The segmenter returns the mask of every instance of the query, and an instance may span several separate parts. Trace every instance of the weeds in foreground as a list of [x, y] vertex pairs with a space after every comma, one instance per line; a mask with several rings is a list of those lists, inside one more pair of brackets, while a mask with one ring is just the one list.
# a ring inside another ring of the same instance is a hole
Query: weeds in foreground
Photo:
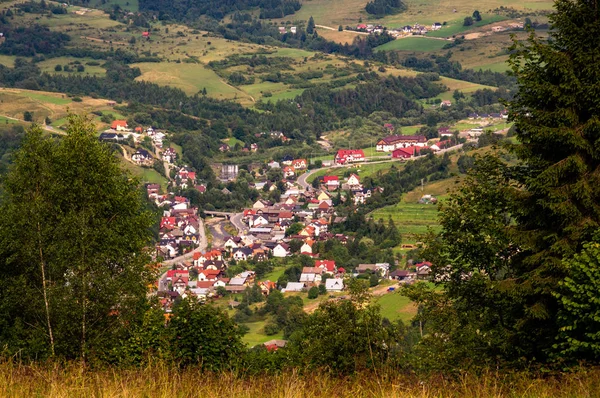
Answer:
[[600, 368], [581, 369], [573, 373], [544, 377], [533, 376], [527, 373], [486, 373], [476, 376], [466, 374], [457, 379], [450, 379], [440, 375], [425, 378], [394, 372], [362, 373], [349, 377], [340, 378], [316, 371], [303, 374], [293, 371], [278, 375], [266, 375], [254, 377], [243, 377], [231, 372], [209, 373], [190, 368], [181, 370], [158, 364], [136, 369], [109, 368], [101, 370], [90, 370], [73, 363], [63, 364], [54, 363], [25, 365], [11, 362], [0, 362], [0, 397], [166, 397], [244, 397], [253, 398], [287, 397], [413, 397], [417, 398], [444, 397], [567, 397], [571, 398], [600, 396]]

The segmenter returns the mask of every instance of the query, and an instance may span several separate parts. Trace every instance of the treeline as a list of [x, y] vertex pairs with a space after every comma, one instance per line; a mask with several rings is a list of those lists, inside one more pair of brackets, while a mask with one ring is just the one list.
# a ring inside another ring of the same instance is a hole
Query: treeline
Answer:
[[287, 15], [293, 14], [301, 8], [301, 3], [297, 0], [246, 0], [226, 1], [204, 0], [200, 1], [190, 0], [140, 0], [139, 5], [140, 11], [145, 11], [157, 14], [159, 20], [172, 20], [192, 22], [203, 16], [207, 16], [218, 20], [222, 19], [228, 14], [238, 11], [249, 10], [255, 8], [260, 8], [260, 18], [280, 18]]
[[373, 0], [368, 2], [365, 8], [366, 12], [373, 15], [381, 17], [382, 16], [396, 14], [405, 11], [407, 7], [402, 0]]
[[70, 41], [70, 37], [66, 34], [52, 31], [46, 27], [36, 24], [29, 26], [16, 26], [0, 24], [0, 29], [4, 34], [5, 40], [0, 46], [0, 54], [22, 56], [34, 56], [37, 54], [51, 54], [56, 52], [63, 48], [65, 44]]
[[432, 55], [428, 57], [421, 57], [411, 56], [406, 58], [402, 58], [395, 52], [384, 52], [387, 62], [396, 63], [408, 68], [423, 72], [434, 72], [444, 76], [467, 81], [479, 84], [512, 89], [516, 87], [516, 78], [505, 73], [493, 72], [490, 70], [483, 70], [477, 71], [470, 69], [463, 69], [459, 62], [450, 60], [451, 53], [441, 56]]

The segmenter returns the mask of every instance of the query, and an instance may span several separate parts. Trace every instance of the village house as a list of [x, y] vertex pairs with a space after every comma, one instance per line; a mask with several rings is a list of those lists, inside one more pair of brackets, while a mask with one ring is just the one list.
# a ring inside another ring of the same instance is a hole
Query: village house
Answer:
[[447, 100], [443, 100], [442, 102], [441, 100], [440, 107], [450, 107], [452, 105], [451, 101]]
[[284, 178], [290, 178], [295, 177], [295, 168], [291, 166], [286, 166], [285, 168], [284, 166], [283, 172]]
[[316, 260], [315, 263], [314, 267], [322, 269], [324, 273], [328, 273], [333, 274], [336, 272], [336, 266], [335, 261], [331, 260]]
[[277, 162], [273, 160], [267, 164], [268, 167], [272, 169], [279, 169], [281, 168], [279, 162]]
[[341, 292], [344, 288], [344, 284], [343, 279], [339, 278], [330, 278], [325, 281], [325, 283], [326, 291], [331, 292]]
[[335, 156], [335, 163], [340, 164], [345, 164], [349, 163], [362, 162], [366, 160], [364, 152], [362, 149], [356, 150], [349, 150], [339, 149]]
[[143, 165], [150, 164], [154, 161], [153, 160], [152, 156], [147, 150], [139, 148], [136, 151], [131, 157], [132, 161], [139, 165]]
[[338, 176], [324, 176], [323, 178], [323, 182], [327, 189], [331, 191], [338, 189], [340, 184]]
[[301, 282], [288, 282], [286, 286], [282, 291], [283, 292], [302, 292], [305, 288], [305, 284]]
[[233, 249], [232, 254], [233, 258], [237, 261], [246, 261], [251, 258], [252, 258], [253, 254], [253, 250], [251, 248], [247, 247], [240, 247], [242, 248], [237, 248]]
[[243, 246], [242, 241], [241, 243], [241, 238], [236, 236], [230, 236], [225, 242], [223, 246], [225, 249], [231, 252], [234, 249]]
[[174, 163], [177, 157], [177, 154], [174, 148], [168, 147], [170, 148], [167, 148], [163, 151], [162, 156], [163, 160], [171, 164]]
[[303, 267], [302, 272], [300, 276], [299, 282], [302, 282], [308, 284], [312, 284], [317, 285], [321, 283], [323, 270], [321, 268], [311, 267]]
[[125, 120], [114, 120], [111, 124], [111, 129], [118, 131], [129, 131], [127, 121]]
[[393, 151], [392, 154], [392, 158], [410, 158], [414, 156], [418, 156], [423, 148], [416, 146], [411, 146], [409, 147], [403, 148], [399, 148]]
[[294, 159], [292, 163], [292, 167], [297, 170], [302, 170], [307, 168], [308, 167], [308, 163], [306, 159]]
[[409, 146], [416, 146], [423, 147], [427, 145], [427, 138], [422, 135], [391, 135], [383, 138], [378, 141], [376, 147], [376, 151], [381, 152], [390, 152], [396, 149]]
[[347, 183], [348, 185], [351, 189], [355, 187], [361, 187], [360, 181], [360, 177], [359, 176], [355, 174], [351, 174], [348, 178]]
[[275, 257], [282, 258], [286, 257], [290, 255], [289, 245], [288, 245], [284, 243], [278, 243], [273, 249], [273, 256]]

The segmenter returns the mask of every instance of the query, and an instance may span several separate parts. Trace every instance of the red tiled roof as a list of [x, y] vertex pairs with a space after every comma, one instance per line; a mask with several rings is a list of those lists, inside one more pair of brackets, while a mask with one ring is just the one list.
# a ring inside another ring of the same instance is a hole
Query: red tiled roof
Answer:
[[111, 128], [115, 129], [118, 127], [127, 127], [127, 123], [126, 120], [114, 120], [111, 125]]

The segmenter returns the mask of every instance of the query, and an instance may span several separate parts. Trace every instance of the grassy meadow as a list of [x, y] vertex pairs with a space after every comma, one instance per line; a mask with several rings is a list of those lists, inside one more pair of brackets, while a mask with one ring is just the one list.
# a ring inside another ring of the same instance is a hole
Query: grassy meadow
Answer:
[[[35, 122], [43, 124], [47, 116], [53, 121], [52, 125], [56, 127], [61, 126], [55, 122], [60, 120], [64, 121], [69, 112], [77, 114], [88, 114], [94, 110], [111, 111], [111, 107], [107, 105], [107, 101], [102, 99], [95, 99], [88, 97], [83, 97], [81, 102], [74, 101], [65, 94], [9, 88], [0, 88], [0, 115], [23, 120], [23, 113], [25, 110], [33, 112], [33, 117]], [[99, 128], [102, 124], [96, 119]]]
[[389, 369], [373, 372], [364, 372], [348, 377], [336, 377], [326, 372], [309, 372], [303, 375], [299, 372], [291, 370], [278, 374], [251, 376], [240, 370], [211, 373], [192, 367], [182, 369], [158, 363], [139, 368], [118, 368], [114, 367], [92, 370], [77, 363], [59, 363], [25, 364], [5, 361], [0, 364], [0, 395], [7, 398], [26, 397], [111, 397], [115, 398], [136, 397], [166, 398], [177, 397], [206, 397], [273, 398], [278, 397], [301, 398], [343, 398], [347, 397], [432, 398], [459, 397], [463, 398], [492, 397], [547, 398], [553, 397], [578, 398], [600, 396], [600, 368], [581, 368], [571, 373], [542, 375], [525, 372], [516, 373], [484, 372], [478, 375], [466, 373], [453, 378], [437, 374], [421, 375]]
[[408, 36], [410, 37], [400, 38], [377, 47], [376, 47], [375, 51], [394, 50], [399, 51], [422, 52], [429, 52], [441, 50], [446, 44], [450, 43], [449, 41], [415, 36]]

